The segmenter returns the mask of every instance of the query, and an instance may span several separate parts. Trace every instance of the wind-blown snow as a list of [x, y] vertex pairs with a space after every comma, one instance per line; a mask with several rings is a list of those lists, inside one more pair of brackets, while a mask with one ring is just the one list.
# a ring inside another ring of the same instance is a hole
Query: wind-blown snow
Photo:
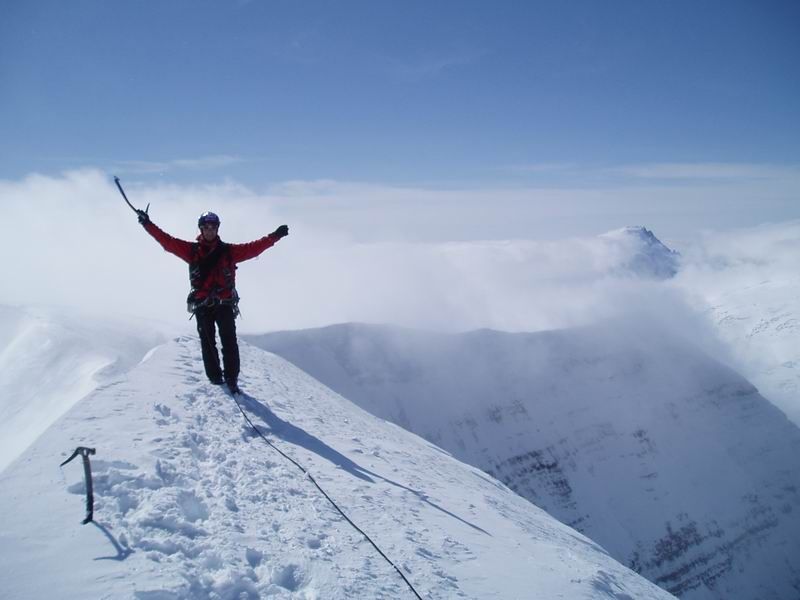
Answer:
[[150, 329], [138, 330], [132, 325], [100, 319], [96, 316], [72, 311], [37, 308], [17, 308], [0, 305], [0, 425], [0, 472], [62, 414], [101, 383], [112, 380], [137, 363], [147, 351], [164, 338]]
[[[101, 386], [74, 406], [0, 475], [0, 578], [5, 596], [16, 598], [134, 598], [142, 600], [195, 598], [413, 598], [399, 577], [350, 526], [345, 523], [303, 475], [247, 427], [230, 396], [204, 380], [197, 341], [191, 336], [164, 344], [122, 378]], [[242, 345], [244, 406], [255, 423], [271, 440], [305, 466], [347, 513], [375, 539], [425, 598], [602, 598], [631, 599], [672, 597], [611, 559], [597, 544], [555, 520], [490, 477], [406, 431], [367, 414], [282, 359], [248, 345]], [[58, 464], [78, 445], [94, 446], [95, 523], [83, 526], [83, 472], [77, 461], [59, 469]]]
[[800, 271], [800, 221], [732, 232], [709, 234], [701, 247], [690, 256], [685, 268], [677, 279], [677, 284], [689, 293], [699, 298], [698, 309], [705, 311], [721, 337], [729, 345], [732, 363], [755, 384], [766, 397], [787, 414], [794, 423], [800, 426]]

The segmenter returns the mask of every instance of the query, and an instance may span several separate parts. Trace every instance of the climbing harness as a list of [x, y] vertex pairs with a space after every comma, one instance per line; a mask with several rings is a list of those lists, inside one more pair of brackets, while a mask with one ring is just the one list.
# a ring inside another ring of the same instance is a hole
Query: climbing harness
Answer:
[[[225, 281], [225, 287], [215, 286], [205, 298], [199, 300], [195, 297], [219, 261], [230, 256], [230, 249], [229, 244], [219, 240], [216, 247], [205, 257], [199, 257], [199, 243], [192, 243], [192, 259], [189, 265], [189, 274], [191, 289], [187, 299], [187, 311], [194, 315], [199, 308], [217, 305], [228, 305], [232, 307], [235, 319], [240, 313], [238, 306], [239, 296], [234, 286], [232, 268], [236, 269], [233, 264], [224, 265], [223, 274]], [[219, 293], [229, 290], [231, 294], [229, 298], [219, 298]]]

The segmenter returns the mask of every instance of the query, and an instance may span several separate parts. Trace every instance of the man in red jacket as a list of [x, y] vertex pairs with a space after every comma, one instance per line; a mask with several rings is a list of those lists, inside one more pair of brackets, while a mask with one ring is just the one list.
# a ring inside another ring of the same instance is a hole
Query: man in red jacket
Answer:
[[[256, 257], [288, 234], [288, 226], [282, 225], [269, 235], [248, 243], [240, 244], [227, 244], [218, 237], [220, 218], [212, 212], [204, 212], [198, 220], [199, 234], [194, 243], [174, 238], [151, 222], [146, 212], [138, 210], [139, 221], [150, 235], [158, 241], [165, 250], [188, 262], [191, 290], [187, 302], [188, 308], [195, 316], [200, 339], [205, 370], [210, 381], [215, 384], [226, 383], [232, 392], [237, 392], [240, 365], [238, 344], [236, 336], [235, 319], [238, 314], [238, 295], [235, 288], [235, 275], [237, 263]], [[219, 327], [224, 370], [220, 368], [220, 362], [216, 344], [216, 327]]]

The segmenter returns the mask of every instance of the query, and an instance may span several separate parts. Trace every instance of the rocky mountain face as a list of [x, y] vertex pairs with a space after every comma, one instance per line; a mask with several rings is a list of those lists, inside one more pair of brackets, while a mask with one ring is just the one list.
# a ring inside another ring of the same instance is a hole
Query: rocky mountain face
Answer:
[[250, 337], [250, 341], [284, 357], [363, 408], [416, 433], [501, 480], [514, 491], [604, 546], [614, 557], [672, 593], [686, 599], [786, 599], [800, 596], [800, 430], [742, 377], [684, 341], [661, 331], [630, 330], [617, 322], [598, 327], [530, 334], [484, 330], [452, 335], [352, 324]]
[[619, 266], [614, 270], [617, 275], [631, 275], [644, 278], [663, 279], [669, 279], [677, 274], [680, 264], [680, 254], [666, 246], [657, 238], [653, 232], [642, 226], [631, 226], [609, 232], [600, 236], [601, 240], [616, 249], [620, 256]]

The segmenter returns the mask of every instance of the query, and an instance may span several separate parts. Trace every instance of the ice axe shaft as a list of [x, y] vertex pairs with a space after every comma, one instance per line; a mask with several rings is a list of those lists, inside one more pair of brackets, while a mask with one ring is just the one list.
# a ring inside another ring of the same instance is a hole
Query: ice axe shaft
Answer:
[[[122, 187], [119, 178], [115, 176], [114, 179], [120, 193], [127, 204], [134, 212], [138, 215], [140, 211], [134, 207], [128, 199], [123, 188]], [[150, 204], [148, 204], [144, 212], [148, 214]]]
[[61, 463], [62, 467], [68, 463], [80, 454], [83, 460], [84, 473], [86, 486], [86, 516], [81, 524], [87, 524], [93, 520], [93, 485], [89, 455], [94, 455], [97, 451], [93, 448], [83, 447], [79, 446], [68, 459]]

